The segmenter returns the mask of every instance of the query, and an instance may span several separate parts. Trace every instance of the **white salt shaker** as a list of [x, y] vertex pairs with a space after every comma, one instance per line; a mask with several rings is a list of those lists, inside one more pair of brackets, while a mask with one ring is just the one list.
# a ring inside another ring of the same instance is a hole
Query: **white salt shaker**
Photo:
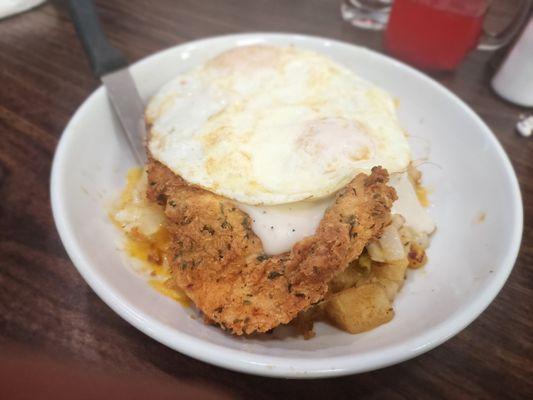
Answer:
[[500, 66], [493, 78], [491, 83], [494, 91], [504, 99], [516, 104], [527, 107], [533, 107], [533, 16], [531, 16], [525, 28], [508, 53], [506, 58]]

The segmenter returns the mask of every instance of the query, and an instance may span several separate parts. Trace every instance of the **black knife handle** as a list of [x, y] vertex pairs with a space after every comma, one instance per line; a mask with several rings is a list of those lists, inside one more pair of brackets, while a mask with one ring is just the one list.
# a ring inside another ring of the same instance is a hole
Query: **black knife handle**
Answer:
[[92, 69], [95, 76], [99, 77], [128, 65], [127, 61], [120, 51], [113, 47], [109, 42], [102, 29], [92, 1], [93, 0], [69, 0], [70, 11], [76, 30], [91, 64]]

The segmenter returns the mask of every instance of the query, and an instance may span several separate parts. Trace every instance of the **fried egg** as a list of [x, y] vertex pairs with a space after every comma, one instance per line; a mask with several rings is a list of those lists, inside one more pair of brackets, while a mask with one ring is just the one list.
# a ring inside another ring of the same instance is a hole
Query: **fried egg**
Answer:
[[410, 152], [406, 137], [399, 124], [393, 99], [388, 93], [363, 79], [347, 68], [322, 55], [303, 49], [262, 45], [253, 45], [230, 49], [192, 70], [179, 75], [160, 90], [149, 103], [146, 114], [147, 122], [150, 126], [149, 150], [152, 156], [188, 182], [246, 205], [259, 205], [274, 208], [301, 201], [315, 202], [322, 214], [324, 201], [362, 172], [368, 173], [373, 166], [380, 165], [392, 173], [404, 170], [410, 161]]

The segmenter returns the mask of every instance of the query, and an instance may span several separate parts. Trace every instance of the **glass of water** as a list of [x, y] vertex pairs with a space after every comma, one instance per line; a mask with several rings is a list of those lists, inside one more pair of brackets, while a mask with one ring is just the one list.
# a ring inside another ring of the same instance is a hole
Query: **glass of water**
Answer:
[[341, 13], [344, 20], [350, 23], [354, 26], [361, 28], [375, 30], [380, 30], [384, 29], [388, 21], [389, 16], [392, 3], [393, 0], [342, 0], [341, 7]]

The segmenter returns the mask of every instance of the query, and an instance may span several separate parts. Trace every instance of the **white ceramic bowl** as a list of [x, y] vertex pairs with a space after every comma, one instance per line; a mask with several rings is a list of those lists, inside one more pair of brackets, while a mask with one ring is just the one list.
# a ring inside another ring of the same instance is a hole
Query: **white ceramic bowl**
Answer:
[[123, 187], [126, 171], [134, 164], [112, 111], [104, 88], [100, 87], [82, 104], [65, 129], [54, 158], [51, 183], [51, 195], [54, 218], [63, 243], [75, 266], [95, 292], [121, 316], [143, 332], [173, 349], [206, 362], [242, 372], [279, 377], [324, 377], [368, 371], [403, 361], [433, 348], [462, 330], [486, 308], [502, 287], [514, 264], [521, 240], [523, 212], [517, 180], [506, 154], [487, 126], [466, 104], [439, 84], [408, 66], [361, 47], [321, 38], [287, 34], [258, 34], [224, 36], [187, 43], [153, 55], [133, 65], [130, 69], [145, 101], [165, 82], [227, 48], [253, 43], [292, 44], [324, 53], [387, 90], [400, 100], [399, 111], [401, 122], [410, 135], [416, 154], [429, 152], [429, 162], [422, 166], [425, 182], [431, 191], [431, 212], [439, 226], [428, 252], [429, 262], [423, 270], [409, 272], [406, 284], [395, 301], [396, 316], [391, 322], [367, 333], [351, 335], [322, 323], [316, 325], [316, 337], [308, 341], [279, 332], [264, 338], [233, 337], [190, 317], [196, 311], [183, 307], [153, 290], [129, 265], [129, 261], [120, 249], [121, 234], [109, 221], [107, 215], [109, 204]]

